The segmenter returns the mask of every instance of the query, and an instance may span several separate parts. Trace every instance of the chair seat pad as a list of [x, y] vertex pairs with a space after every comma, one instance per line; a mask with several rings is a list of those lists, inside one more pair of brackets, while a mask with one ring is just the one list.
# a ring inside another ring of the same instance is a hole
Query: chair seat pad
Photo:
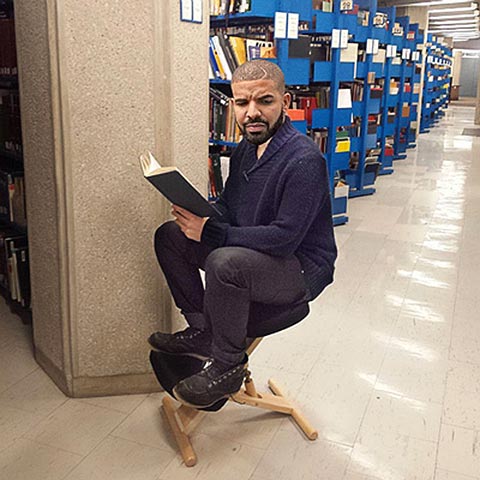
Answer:
[[[177, 383], [186, 378], [199, 372], [204, 365], [204, 361], [188, 355], [178, 355], [168, 354], [152, 350], [150, 354], [150, 361], [158, 381], [164, 390], [167, 391], [174, 399], [173, 389]], [[225, 405], [228, 399], [222, 399], [211, 406], [199, 410], [212, 411], [218, 411]]]

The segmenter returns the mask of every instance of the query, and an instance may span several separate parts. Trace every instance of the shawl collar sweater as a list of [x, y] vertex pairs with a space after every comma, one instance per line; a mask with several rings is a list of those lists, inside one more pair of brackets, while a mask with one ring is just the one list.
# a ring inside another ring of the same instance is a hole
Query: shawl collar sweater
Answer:
[[216, 205], [222, 213], [222, 217], [209, 219], [204, 226], [201, 241], [213, 247], [235, 246], [249, 248], [269, 255], [284, 257], [294, 254], [300, 261], [311, 299], [315, 298], [333, 279], [334, 264], [337, 254], [333, 230], [329, 184], [326, 163], [318, 147], [312, 140], [295, 129], [288, 117], [272, 138], [261, 158], [257, 158], [257, 147], [243, 139], [230, 158], [230, 172], [222, 196]]

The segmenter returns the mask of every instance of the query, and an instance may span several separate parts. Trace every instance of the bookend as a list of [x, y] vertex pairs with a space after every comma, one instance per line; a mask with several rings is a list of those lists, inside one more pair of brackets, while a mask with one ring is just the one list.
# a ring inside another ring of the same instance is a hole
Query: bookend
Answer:
[[[172, 355], [151, 351], [150, 360], [156, 376], [160, 384], [170, 395], [163, 398], [162, 407], [186, 466], [194, 466], [197, 462], [197, 457], [189, 436], [209, 411], [217, 411], [225, 405], [229, 399], [223, 399], [208, 408], [200, 409], [195, 409], [173, 401], [173, 387], [181, 380], [199, 371], [202, 367], [204, 362], [191, 356], [183, 355]], [[318, 432], [312, 427], [304, 416], [284, 394], [276, 382], [272, 378], [267, 382], [272, 393], [258, 393], [255, 386], [249, 370], [241, 390], [229, 398], [237, 403], [247, 405], [290, 415], [309, 440], [315, 440], [318, 436]], [[256, 304], [252, 307], [251, 318], [248, 331], [249, 337], [247, 352], [249, 356], [261, 341], [263, 336], [279, 331], [298, 322], [308, 314], [309, 310], [307, 302], [291, 307], [278, 307]], [[262, 317], [258, 317], [262, 312], [267, 314]], [[262, 333], [253, 337], [252, 333]]]

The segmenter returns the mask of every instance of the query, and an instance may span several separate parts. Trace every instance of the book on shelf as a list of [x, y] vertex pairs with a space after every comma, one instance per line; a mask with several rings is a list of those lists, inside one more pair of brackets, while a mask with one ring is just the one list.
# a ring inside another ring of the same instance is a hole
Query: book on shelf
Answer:
[[228, 39], [230, 45], [235, 59], [238, 66], [246, 62], [247, 58], [245, 42], [244, 38], [239, 37], [235, 36], [229, 36]]
[[350, 63], [354, 63], [354, 72], [353, 77], [356, 78], [357, 65], [358, 53], [358, 43], [348, 42], [347, 48], [341, 49], [340, 54], [340, 62]]
[[317, 10], [325, 12], [332, 12], [333, 10], [333, 5], [332, 7], [333, 1], [331, 0], [312, 0], [312, 8], [313, 10]]
[[15, 32], [14, 19], [10, 17], [0, 18], [0, 75], [7, 76], [14, 76], [18, 73], [16, 56], [16, 47]]
[[326, 153], [327, 152], [328, 142], [328, 130], [324, 129], [320, 130], [316, 130], [312, 131], [311, 136], [314, 142], [318, 145], [319, 149], [322, 153]]
[[303, 121], [306, 119], [306, 115], [305, 110], [301, 109], [295, 109], [291, 108], [287, 110], [287, 114], [291, 121]]
[[338, 109], [342, 109], [346, 108], [351, 109], [352, 107], [352, 93], [350, 88], [340, 88], [338, 91], [337, 107]]
[[288, 42], [288, 58], [310, 58], [310, 50], [311, 40], [310, 36], [306, 35], [299, 35], [297, 39], [293, 39]]
[[19, 303], [24, 307], [30, 306], [30, 286], [28, 260], [28, 254], [27, 237], [24, 233], [20, 235], [8, 229], [0, 230], [0, 285], [7, 290], [11, 299]]
[[379, 28], [387, 29], [388, 27], [388, 15], [385, 13], [380, 12], [376, 12], [373, 19], [373, 23], [374, 27]]
[[230, 0], [230, 2], [226, 2], [225, 0], [210, 0], [210, 8], [209, 13], [211, 16], [215, 16], [231, 14], [245, 13], [251, 10], [251, 4], [252, 0]]
[[370, 89], [370, 98], [373, 99], [378, 99], [382, 98], [383, 94], [383, 87], [379, 85], [372, 85]]
[[379, 48], [377, 53], [374, 54], [372, 58], [373, 63], [385, 63], [386, 59], [386, 49], [384, 48]]
[[208, 202], [196, 188], [181, 172], [177, 167], [162, 167], [155, 158], [151, 152], [146, 152], [140, 155], [140, 164], [144, 176], [163, 196], [173, 204], [181, 207], [201, 217], [206, 217], [217, 216], [219, 213], [215, 206]]

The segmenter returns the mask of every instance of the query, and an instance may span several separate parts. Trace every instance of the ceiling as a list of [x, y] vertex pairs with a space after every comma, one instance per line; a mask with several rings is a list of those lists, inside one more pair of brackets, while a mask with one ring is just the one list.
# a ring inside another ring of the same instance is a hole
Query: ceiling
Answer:
[[470, 1], [460, 0], [379, 0], [379, 5], [384, 6], [395, 6], [399, 8], [403, 7], [408, 9], [408, 15], [412, 15], [412, 10], [421, 9], [425, 12], [423, 15], [426, 21], [428, 17], [428, 24], [427, 31], [441, 37], [449, 37], [453, 38], [455, 47], [468, 43], [478, 44], [477, 48], [480, 48], [480, 23], [479, 0]]

